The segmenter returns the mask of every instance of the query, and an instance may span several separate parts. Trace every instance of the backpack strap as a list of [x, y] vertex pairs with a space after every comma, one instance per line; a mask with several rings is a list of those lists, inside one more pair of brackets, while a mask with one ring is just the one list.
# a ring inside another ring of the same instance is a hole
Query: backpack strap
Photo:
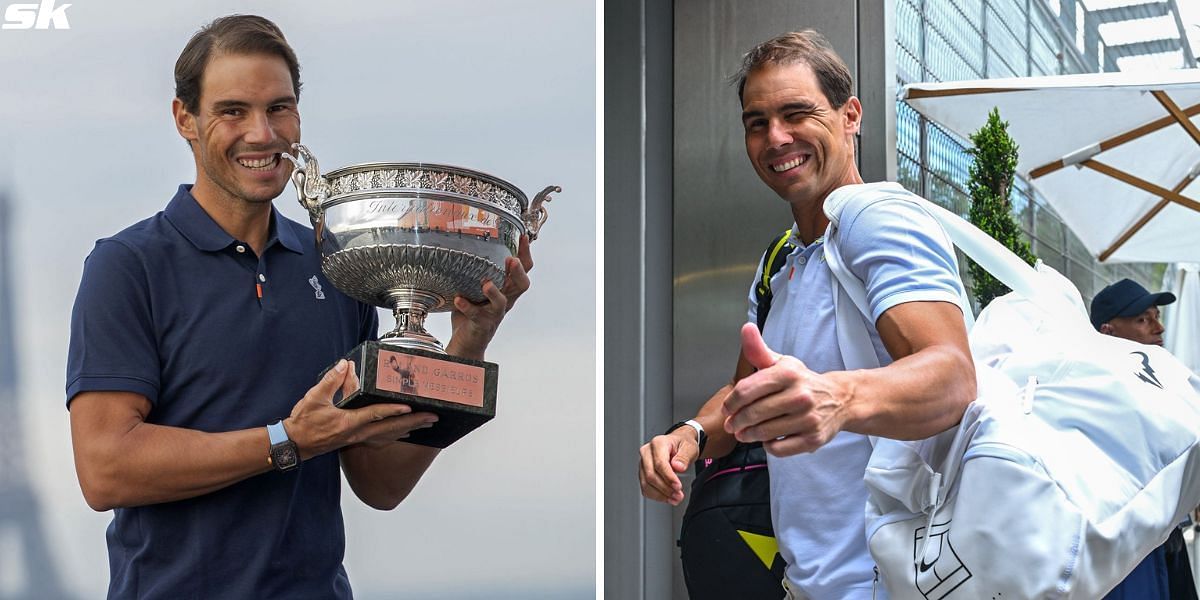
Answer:
[[796, 248], [795, 244], [791, 242], [791, 227], [772, 240], [765, 253], [762, 263], [762, 267], [755, 290], [757, 309], [757, 325], [760, 331], [764, 328], [767, 316], [770, 310], [773, 295], [770, 282], [771, 278], [781, 270], [786, 261], [787, 256]]

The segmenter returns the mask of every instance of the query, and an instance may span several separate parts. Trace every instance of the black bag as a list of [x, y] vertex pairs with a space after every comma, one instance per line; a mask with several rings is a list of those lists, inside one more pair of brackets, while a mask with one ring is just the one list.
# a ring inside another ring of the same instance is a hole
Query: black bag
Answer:
[[692, 485], [689, 503], [684, 515], [679, 542], [684, 576], [691, 600], [769, 599], [776, 600], [783, 597], [781, 582], [784, 572], [784, 562], [778, 551], [771, 520], [769, 482], [765, 452], [761, 444], [738, 444], [729, 455], [716, 460], [698, 472]]
[[[697, 465], [697, 472], [683, 519], [679, 541], [684, 577], [691, 600], [777, 600], [783, 597], [784, 560], [780, 556], [771, 521], [769, 480], [765, 450], [760, 443], [750, 444], [738, 443], [728, 455]], [[763, 328], [771, 303], [770, 278], [780, 270], [794, 245], [789, 242], [790, 229], [773, 240], [767, 250], [755, 292], [758, 305], [757, 319], [759, 330]]]

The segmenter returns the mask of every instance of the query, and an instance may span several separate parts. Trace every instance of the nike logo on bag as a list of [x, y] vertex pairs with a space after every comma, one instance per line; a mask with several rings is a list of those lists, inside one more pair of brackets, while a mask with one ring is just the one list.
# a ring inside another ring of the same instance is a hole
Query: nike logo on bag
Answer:
[[[919, 568], [920, 572], [924, 573], [934, 566], [932, 563], [926, 563], [922, 558]], [[936, 563], [936, 558], [934, 562]]]

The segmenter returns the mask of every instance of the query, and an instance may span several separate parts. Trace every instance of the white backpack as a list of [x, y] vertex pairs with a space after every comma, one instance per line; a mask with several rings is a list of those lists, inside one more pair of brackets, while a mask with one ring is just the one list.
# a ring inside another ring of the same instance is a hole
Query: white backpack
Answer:
[[[891, 600], [951, 600], [1098, 599], [1118, 584], [1200, 501], [1200, 379], [1165, 350], [1098, 333], [1091, 326], [1078, 291], [1067, 279], [1042, 263], [1035, 270], [963, 219], [917, 196], [903, 193], [941, 223], [954, 245], [1015, 291], [988, 304], [972, 327], [968, 300], [961, 299], [978, 378], [979, 398], [969, 406], [959, 426], [930, 438], [909, 442], [877, 438], [864, 479], [869, 492], [865, 535]], [[899, 194], [866, 184], [838, 189], [824, 203], [831, 222], [824, 253], [839, 286], [835, 302], [839, 341], [847, 368], [877, 368], [862, 315], [868, 313], [864, 285], [847, 269], [837, 249], [837, 222], [846, 200], [860, 193]]]

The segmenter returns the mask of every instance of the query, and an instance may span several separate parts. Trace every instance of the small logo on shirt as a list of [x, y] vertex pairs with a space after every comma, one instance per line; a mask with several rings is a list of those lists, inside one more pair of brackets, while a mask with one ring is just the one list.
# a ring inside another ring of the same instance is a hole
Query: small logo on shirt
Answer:
[[308, 281], [315, 291], [315, 298], [319, 300], [324, 300], [325, 296], [321, 285], [318, 279], [315, 275], [308, 279]]

